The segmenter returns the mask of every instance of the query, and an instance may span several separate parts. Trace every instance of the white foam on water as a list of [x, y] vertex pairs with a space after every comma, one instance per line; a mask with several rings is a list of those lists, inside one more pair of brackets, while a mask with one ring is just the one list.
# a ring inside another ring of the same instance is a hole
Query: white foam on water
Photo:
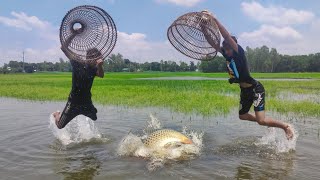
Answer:
[[191, 138], [191, 139], [196, 146], [200, 148], [199, 149], [200, 151], [203, 147], [203, 137], [204, 133], [202, 131], [201, 133], [193, 131], [188, 130], [188, 128], [187, 127], [183, 127], [182, 133], [186, 135]]
[[62, 144], [66, 146], [70, 144], [75, 144], [83, 142], [87, 142], [91, 140], [92, 139], [101, 139], [102, 135], [94, 124], [94, 122], [90, 119], [84, 116], [78, 116], [71, 121], [66, 127], [62, 129], [58, 129], [55, 123], [55, 119], [51, 113], [50, 117], [49, 126], [53, 134]]
[[147, 165], [147, 169], [150, 171], [154, 171], [158, 169], [163, 167], [165, 163], [165, 160], [162, 158], [153, 158]]
[[158, 130], [162, 128], [161, 123], [153, 114], [148, 115], [150, 116], [150, 120], [148, 122], [147, 120], [147, 124], [146, 126], [143, 130], [144, 136], [142, 137], [143, 139], [147, 138], [147, 134], [148, 135], [155, 131], [156, 130]]
[[293, 127], [294, 135], [292, 139], [290, 140], [287, 139], [285, 134], [283, 130], [278, 128], [268, 128], [268, 130], [266, 134], [261, 138], [257, 144], [258, 145], [269, 145], [275, 147], [276, 152], [279, 153], [286, 153], [292, 151], [294, 151], [296, 147], [296, 143], [299, 136], [299, 134], [297, 130]]
[[131, 133], [130, 133], [125, 137], [124, 137], [119, 145], [118, 150], [118, 155], [123, 156], [127, 156], [144, 157], [149, 157], [149, 151], [144, 145], [142, 141], [142, 138], [138, 136]]
[[145, 130], [143, 130], [144, 134], [140, 136], [130, 133], [126, 136], [123, 139], [119, 145], [118, 150], [118, 156], [127, 156], [140, 157], [149, 159], [147, 166], [148, 171], [153, 171], [164, 166], [164, 164], [173, 161], [189, 160], [195, 157], [200, 155], [203, 146], [202, 141], [203, 133], [198, 133], [194, 131], [190, 131], [186, 128], [183, 128], [182, 133], [190, 138], [195, 143], [191, 144], [178, 144], [171, 146], [167, 148], [148, 148], [144, 145], [143, 140], [149, 136], [147, 132], [157, 130], [162, 128], [161, 122], [156, 118], [152, 115], [150, 115], [150, 120]]

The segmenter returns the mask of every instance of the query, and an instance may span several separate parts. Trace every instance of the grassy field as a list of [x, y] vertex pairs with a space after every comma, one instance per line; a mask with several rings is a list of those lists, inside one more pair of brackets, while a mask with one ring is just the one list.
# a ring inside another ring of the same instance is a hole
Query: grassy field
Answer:
[[[203, 80], [199, 81], [191, 80], [135, 80], [138, 78], [163, 77], [173, 77], [188, 76], [228, 78], [227, 73], [221, 73], [208, 74], [200, 73], [151, 73], [107, 73], [104, 79], [96, 78], [92, 91], [94, 102], [101, 104], [112, 105], [119, 105], [141, 107], [166, 107], [176, 111], [187, 113], [197, 113], [203, 115], [211, 115], [227, 113], [232, 109], [238, 107], [239, 86], [235, 85], [231, 85], [226, 81], [221, 81]], [[320, 73], [278, 73], [272, 74], [259, 73], [251, 75], [256, 78], [297, 78], [316, 79], [311, 81], [262, 81], [267, 91], [267, 109], [283, 113], [293, 112], [302, 115], [320, 117], [320, 99], [319, 95], [320, 89]], [[22, 74], [0, 75], [0, 96], [34, 100], [66, 101], [71, 88], [71, 73], [38, 73], [34, 74]], [[279, 94], [288, 94], [288, 98], [278, 98]], [[317, 97], [319, 101], [312, 101], [306, 97]], [[296, 96], [300, 98], [290, 98], [290, 96]]]

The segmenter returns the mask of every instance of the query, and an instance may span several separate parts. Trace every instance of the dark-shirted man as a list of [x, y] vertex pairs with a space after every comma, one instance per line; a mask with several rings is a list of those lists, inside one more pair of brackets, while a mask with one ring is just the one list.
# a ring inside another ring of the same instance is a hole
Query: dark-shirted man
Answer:
[[[72, 119], [79, 115], [83, 115], [88, 117], [93, 120], [97, 120], [97, 110], [94, 106], [91, 99], [91, 90], [95, 76], [103, 78], [104, 77], [103, 62], [102, 56], [100, 52], [95, 48], [88, 50], [86, 56], [87, 56], [87, 60], [80, 60], [79, 57], [70, 55], [71, 54], [67, 53], [67, 49], [74, 36], [72, 36], [67, 40], [66, 44], [61, 47], [62, 51], [66, 54], [69, 59], [72, 66], [72, 88], [69, 96], [68, 101], [62, 113], [58, 111], [52, 114], [55, 118], [57, 127], [60, 129], [64, 128]], [[93, 61], [88, 59], [98, 59]]]
[[[202, 11], [210, 15], [211, 15], [218, 26], [220, 32], [224, 39], [222, 46], [218, 45], [213, 47], [225, 57], [230, 78], [229, 80], [230, 84], [234, 83], [238, 83], [240, 87], [241, 91], [240, 98], [239, 117], [241, 120], [245, 120], [257, 122], [260, 125], [280, 128], [284, 130], [288, 139], [292, 139], [293, 135], [293, 130], [290, 124], [284, 123], [265, 116], [265, 90], [262, 84], [258, 81], [251, 77], [248, 66], [247, 58], [246, 58], [244, 49], [239, 45], [235, 37], [230, 35], [223, 25], [211, 14], [207, 11]], [[255, 114], [250, 114], [249, 112], [252, 104], [254, 107]], [[204, 33], [206, 37], [206, 33], [204, 32]]]

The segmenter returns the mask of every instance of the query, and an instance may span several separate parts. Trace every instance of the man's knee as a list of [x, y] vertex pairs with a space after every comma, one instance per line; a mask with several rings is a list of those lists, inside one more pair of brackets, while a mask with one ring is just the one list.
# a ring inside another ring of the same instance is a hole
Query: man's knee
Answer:
[[265, 118], [257, 118], [257, 123], [260, 125], [267, 125], [266, 120], [265, 122]]
[[91, 117], [92, 120], [96, 121], [97, 119], [97, 115], [95, 114], [94, 113]]
[[59, 129], [63, 129], [65, 127], [57, 125], [58, 130]]
[[239, 114], [239, 119], [242, 120], [249, 120], [250, 118], [249, 119], [250, 114], [246, 113], [244, 114]]

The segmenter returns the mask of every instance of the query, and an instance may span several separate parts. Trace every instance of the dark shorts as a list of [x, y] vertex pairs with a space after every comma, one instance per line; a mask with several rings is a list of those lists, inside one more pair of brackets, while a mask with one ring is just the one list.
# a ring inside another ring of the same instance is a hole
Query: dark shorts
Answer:
[[60, 129], [64, 128], [69, 122], [77, 116], [79, 115], [83, 115], [88, 117], [93, 120], [97, 120], [97, 110], [92, 103], [86, 104], [75, 104], [69, 101], [68, 101], [61, 115], [59, 122], [57, 122], [57, 127]]
[[260, 82], [256, 82], [258, 83], [256, 85], [249, 88], [241, 88], [240, 102], [239, 111], [239, 115], [241, 115], [245, 114], [249, 112], [252, 105], [254, 105], [254, 111], [264, 111], [265, 109], [265, 90], [263, 86]]

